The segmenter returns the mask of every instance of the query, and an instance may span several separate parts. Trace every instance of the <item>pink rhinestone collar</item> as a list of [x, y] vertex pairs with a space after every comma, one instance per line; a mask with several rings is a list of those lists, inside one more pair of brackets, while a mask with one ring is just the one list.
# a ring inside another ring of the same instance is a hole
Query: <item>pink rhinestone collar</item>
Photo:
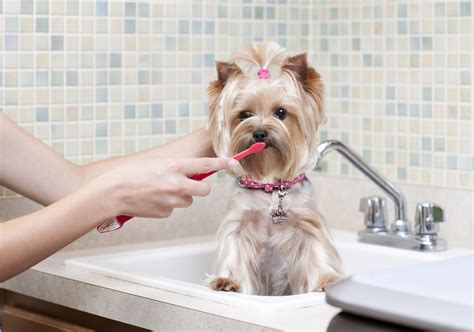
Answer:
[[290, 181], [280, 181], [273, 183], [262, 183], [257, 181], [250, 178], [238, 178], [238, 184], [242, 187], [253, 189], [264, 189], [265, 192], [272, 192], [278, 189], [288, 189], [295, 184], [301, 182], [305, 178], [305, 174], [302, 173]]

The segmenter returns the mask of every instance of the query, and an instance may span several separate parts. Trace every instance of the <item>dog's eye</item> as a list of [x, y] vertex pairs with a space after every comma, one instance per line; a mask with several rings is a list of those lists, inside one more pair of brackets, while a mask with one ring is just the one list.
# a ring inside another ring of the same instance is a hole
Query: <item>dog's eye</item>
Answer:
[[247, 111], [242, 111], [244, 112], [240, 112], [239, 117], [240, 120], [242, 121], [254, 115], [252, 113]]
[[287, 114], [287, 112], [282, 108], [278, 108], [274, 113], [273, 115], [279, 119], [282, 120], [286, 118]]

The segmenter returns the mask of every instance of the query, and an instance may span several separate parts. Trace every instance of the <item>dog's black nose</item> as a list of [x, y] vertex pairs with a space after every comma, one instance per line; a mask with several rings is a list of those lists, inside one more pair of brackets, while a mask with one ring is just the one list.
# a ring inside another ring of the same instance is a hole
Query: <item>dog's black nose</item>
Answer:
[[264, 142], [268, 136], [268, 132], [264, 130], [257, 130], [253, 132], [253, 138], [254, 138], [256, 142]]

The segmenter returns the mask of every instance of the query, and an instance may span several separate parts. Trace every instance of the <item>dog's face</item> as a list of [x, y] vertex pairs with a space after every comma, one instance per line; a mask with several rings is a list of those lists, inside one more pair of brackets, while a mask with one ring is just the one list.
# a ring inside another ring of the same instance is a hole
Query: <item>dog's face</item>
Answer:
[[[216, 63], [218, 79], [210, 84], [210, 106], [209, 129], [212, 133], [214, 148], [218, 156], [231, 156], [247, 148], [256, 142], [265, 142], [267, 146], [262, 152], [243, 159], [238, 167], [232, 171], [235, 176], [248, 175], [260, 181], [273, 181], [279, 179], [290, 180], [313, 166], [316, 153], [316, 135], [318, 126], [323, 119], [322, 104], [322, 86], [319, 74], [307, 64], [306, 53], [292, 57], [280, 57], [279, 75], [277, 79], [267, 79], [249, 78], [235, 62], [220, 62]], [[257, 69], [254, 68], [254, 76]]]

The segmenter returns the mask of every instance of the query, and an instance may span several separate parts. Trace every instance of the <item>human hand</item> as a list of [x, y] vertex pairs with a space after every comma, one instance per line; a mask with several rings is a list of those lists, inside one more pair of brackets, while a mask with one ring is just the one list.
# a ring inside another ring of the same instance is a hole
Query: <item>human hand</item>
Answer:
[[231, 158], [194, 158], [168, 159], [156, 157], [130, 161], [106, 173], [89, 182], [86, 186], [88, 190], [98, 190], [106, 188], [106, 193], [101, 204], [110, 212], [111, 216], [124, 215], [143, 217], [166, 218], [171, 214], [174, 208], [188, 207], [192, 204], [193, 196], [207, 196], [210, 191], [210, 186], [206, 183], [190, 179], [194, 174], [226, 169]]

